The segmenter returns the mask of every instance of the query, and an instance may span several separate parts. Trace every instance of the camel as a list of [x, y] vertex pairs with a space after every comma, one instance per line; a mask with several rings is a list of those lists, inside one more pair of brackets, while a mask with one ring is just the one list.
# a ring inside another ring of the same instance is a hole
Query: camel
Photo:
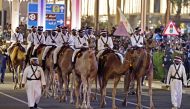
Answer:
[[[13, 46], [12, 53], [11, 51], [10, 56], [11, 64], [13, 68], [13, 77], [15, 80], [15, 82], [14, 89], [21, 88], [21, 81], [22, 77], [21, 72], [23, 72], [25, 64], [25, 59], [26, 59], [25, 55], [25, 51], [20, 44], [21, 43], [17, 43]], [[19, 86], [19, 87], [16, 86], [20, 85]]]
[[[47, 54], [46, 57], [45, 62], [46, 60], [45, 64], [46, 63], [44, 71], [46, 73], [44, 73], [46, 80], [46, 86], [47, 86], [44, 92], [45, 97], [47, 97], [47, 98], [51, 96], [49, 92], [50, 89], [52, 89], [52, 96], [56, 95], [55, 94], [55, 89], [53, 85], [54, 81], [54, 77], [53, 62], [53, 53], [55, 48], [54, 47], [50, 49]], [[41, 56], [42, 53], [40, 53], [39, 58], [41, 58], [42, 54]], [[44, 47], [42, 47], [43, 50]], [[42, 52], [44, 50], [40, 51]]]
[[[58, 76], [59, 84], [60, 87], [59, 87], [61, 91], [61, 95], [59, 100], [64, 102], [67, 100], [67, 96], [66, 93], [68, 89], [69, 81], [69, 77], [72, 72], [72, 60], [71, 62], [72, 58], [72, 55], [74, 51], [71, 47], [67, 46], [64, 46], [60, 52], [58, 56], [58, 69], [57, 67], [56, 72], [58, 72]], [[72, 97], [71, 96], [70, 102], [73, 103]], [[64, 83], [64, 87], [63, 89], [63, 85]]]
[[75, 86], [76, 90], [75, 88], [76, 100], [76, 108], [79, 108], [79, 93], [80, 81], [83, 83], [81, 83], [83, 86], [83, 100], [81, 108], [86, 108], [90, 109], [91, 108], [90, 104], [90, 100], [91, 88], [93, 82], [96, 78], [97, 77], [97, 73], [98, 67], [96, 59], [95, 52], [94, 50], [87, 50], [83, 52], [81, 57], [79, 58], [77, 58], [75, 66], [75, 72], [76, 76], [75, 81], [77, 81], [75, 85], [77, 86]]
[[150, 101], [150, 109], [154, 109], [154, 106], [152, 98], [152, 90], [153, 72], [153, 67], [152, 58], [151, 49], [156, 46], [155, 42], [150, 39], [148, 39], [145, 46], [145, 49], [138, 50], [134, 51], [135, 50], [129, 50], [128, 53], [132, 54], [131, 60], [132, 58], [131, 69], [132, 71], [127, 75], [126, 88], [126, 96], [124, 100], [123, 105], [125, 105], [127, 106], [128, 99], [128, 95], [129, 87], [131, 81], [131, 77], [134, 77], [137, 81], [137, 87], [136, 91], [137, 97], [137, 109], [141, 109], [142, 108], [141, 101], [141, 90], [142, 92], [141, 85], [142, 76], [143, 78], [146, 75], [148, 78], [149, 91]]
[[[127, 72], [130, 67], [131, 59], [131, 54], [129, 53], [126, 54], [124, 60], [124, 62], [122, 63], [119, 58], [114, 52], [115, 51], [109, 50], [108, 53], [106, 53], [103, 57], [104, 64], [103, 67], [99, 67], [98, 72], [99, 83], [100, 85], [101, 99], [100, 104], [101, 108], [104, 108], [106, 103], [105, 99], [106, 93], [106, 87], [109, 79], [113, 79], [114, 80], [114, 84], [112, 94], [112, 109], [117, 109], [117, 107], [115, 103], [116, 89], [122, 75], [123, 75]], [[100, 59], [101, 59], [100, 57], [99, 61], [100, 63]]]
[[[73, 74], [75, 78], [74, 79], [75, 90], [76, 102], [76, 108], [81, 108], [90, 109], [92, 108], [90, 104], [91, 88], [93, 82], [96, 78], [97, 76], [98, 66], [95, 53], [95, 49], [94, 49], [96, 44], [95, 43], [95, 39], [91, 38], [89, 39], [88, 40], [89, 44], [89, 48], [83, 49], [81, 51], [79, 55], [77, 55], [76, 60], [76, 62], [74, 66]], [[80, 91], [79, 91], [81, 84], [83, 87], [83, 92], [82, 90], [83, 95], [83, 99], [82, 104], [80, 107], [79, 99]]]

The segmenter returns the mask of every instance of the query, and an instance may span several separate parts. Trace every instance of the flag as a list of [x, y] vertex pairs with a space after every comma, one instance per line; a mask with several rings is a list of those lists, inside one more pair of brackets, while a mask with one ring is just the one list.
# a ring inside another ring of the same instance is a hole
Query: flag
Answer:
[[119, 7], [118, 10], [120, 14], [120, 22], [124, 22], [127, 28], [127, 30], [130, 34], [133, 33], [133, 30], [131, 26], [123, 13]]

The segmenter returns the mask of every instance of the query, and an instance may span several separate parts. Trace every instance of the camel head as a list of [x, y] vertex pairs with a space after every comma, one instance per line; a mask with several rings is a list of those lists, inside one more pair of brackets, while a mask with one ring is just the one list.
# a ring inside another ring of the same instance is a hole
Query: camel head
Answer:
[[96, 46], [96, 39], [94, 38], [90, 38], [88, 39], [89, 47], [89, 48], [93, 48], [93, 50]]
[[133, 54], [134, 56], [134, 51], [129, 49], [125, 55], [124, 60], [123, 67], [122, 67], [124, 71], [122, 72], [126, 72], [127, 71], [132, 67], [133, 63], [133, 56], [134, 58]]
[[156, 47], [156, 43], [153, 39], [152, 36], [150, 36], [146, 38], [145, 43], [146, 41], [145, 45], [146, 49], [151, 49]]

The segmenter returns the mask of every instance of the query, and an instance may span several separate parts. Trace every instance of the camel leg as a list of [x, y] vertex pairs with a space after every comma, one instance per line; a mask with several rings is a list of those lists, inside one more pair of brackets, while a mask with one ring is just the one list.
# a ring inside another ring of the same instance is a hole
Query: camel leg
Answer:
[[116, 77], [115, 79], [114, 77], [114, 85], [112, 93], [112, 109], [117, 109], [115, 102], [116, 90], [118, 84], [120, 80], [120, 77]]
[[95, 99], [97, 102], [97, 98], [98, 88], [98, 77], [96, 77], [95, 80], [96, 89], [95, 90]]
[[81, 108], [84, 109], [88, 108], [87, 107], [87, 103], [86, 101], [87, 95], [87, 83], [88, 85], [86, 78], [87, 77], [81, 76], [81, 78], [83, 86], [83, 100]]
[[74, 86], [74, 77], [75, 79], [74, 74], [71, 74], [71, 87], [70, 91], [71, 89], [70, 96], [70, 104], [73, 104], [74, 102], [73, 96]]
[[136, 93], [137, 99], [137, 105], [136, 109], [141, 109], [142, 108], [141, 105], [141, 90], [142, 92], [141, 85], [141, 81], [142, 79], [141, 78], [137, 78], [137, 87], [136, 91], [137, 95]]
[[150, 109], [154, 109], [154, 106], [152, 96], [152, 87], [153, 73], [153, 69], [152, 69], [148, 76], [148, 85], [149, 89], [150, 103]]
[[128, 102], [128, 96], [129, 88], [131, 80], [132, 73], [131, 75], [131, 73], [127, 73], [125, 76], [125, 83], [124, 81], [125, 86], [125, 90], [124, 90], [126, 94], [125, 98], [122, 104], [124, 105], [122, 106], [127, 106]]
[[75, 87], [75, 91], [76, 99], [76, 108], [79, 109], [80, 108], [79, 101], [79, 89], [80, 85], [79, 81], [75, 79], [75, 84], [74, 82]]
[[62, 98], [61, 98], [63, 102], [66, 102], [67, 100], [67, 95], [66, 95], [68, 84], [68, 79], [66, 75], [64, 75], [64, 89]]
[[106, 103], [105, 97], [106, 95], [106, 88], [108, 80], [103, 80], [102, 83], [102, 88], [100, 89], [101, 91], [101, 102], [100, 107], [103, 108], [105, 107]]
[[91, 104], [90, 106], [91, 94], [91, 88], [93, 81], [94, 80], [90, 78], [89, 80], [88, 78], [88, 85], [87, 98], [87, 107], [88, 109], [92, 109]]
[[[60, 91], [60, 97], [58, 97], [60, 102], [62, 101], [63, 91], [63, 78], [61, 72], [58, 72], [58, 77], [56, 77], [54, 76], [54, 80], [55, 84], [54, 88], [55, 92], [55, 96], [58, 96], [59, 94], [58, 93], [59, 91], [57, 90], [61, 90]], [[55, 75], [57, 74], [53, 74]], [[57, 79], [58, 79], [58, 80], [57, 81]]]

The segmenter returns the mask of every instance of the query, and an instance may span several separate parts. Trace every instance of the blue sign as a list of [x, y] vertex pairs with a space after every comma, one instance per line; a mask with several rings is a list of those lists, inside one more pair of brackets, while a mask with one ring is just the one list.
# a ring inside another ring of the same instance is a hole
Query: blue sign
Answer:
[[[57, 29], [55, 28], [59, 25], [63, 26], [64, 24], [64, 5], [62, 4], [46, 4], [46, 30], [52, 30]], [[28, 5], [28, 25], [27, 27], [28, 29], [32, 27], [30, 26], [37, 26], [38, 24], [37, 25], [38, 17], [38, 4], [30, 3]]]
[[37, 4], [33, 4], [29, 3], [28, 6], [28, 18], [27, 27], [28, 29], [32, 27], [32, 26], [36, 26], [37, 28], [38, 22], [37, 24], [38, 20], [38, 5]]
[[58, 4], [47, 4], [46, 7], [46, 29], [48, 30], [57, 29], [55, 28], [59, 25], [63, 26], [64, 24], [64, 5]]

